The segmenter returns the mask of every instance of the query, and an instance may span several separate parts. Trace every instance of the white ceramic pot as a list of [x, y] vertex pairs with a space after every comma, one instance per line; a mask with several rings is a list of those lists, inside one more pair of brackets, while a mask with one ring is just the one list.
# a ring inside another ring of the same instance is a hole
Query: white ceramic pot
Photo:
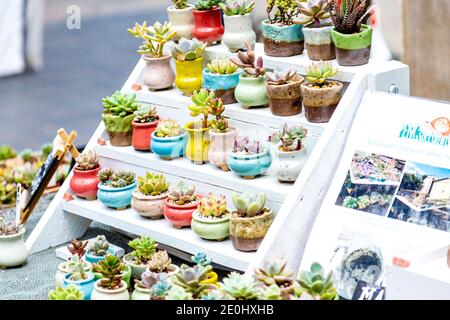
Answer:
[[163, 194], [156, 196], [148, 196], [143, 194], [138, 190], [134, 190], [131, 202], [131, 207], [135, 210], [142, 216], [150, 218], [155, 220], [163, 218], [163, 214], [164, 202], [168, 195], [167, 192]]
[[234, 140], [238, 133], [237, 129], [233, 127], [229, 127], [229, 131], [225, 133], [216, 132], [210, 129], [210, 147], [208, 153], [208, 158], [209, 162], [217, 166], [225, 171], [229, 171], [228, 162], [228, 157], [229, 153], [233, 147]]
[[194, 22], [193, 11], [192, 13], [193, 7], [192, 5], [188, 5], [188, 7], [183, 9], [176, 9], [174, 5], [167, 8], [168, 17], [171, 24], [171, 30], [176, 32], [177, 34], [174, 39], [176, 41], [183, 37], [189, 39], [193, 39]]
[[141, 277], [142, 273], [146, 271], [147, 265], [138, 265], [133, 262], [133, 257], [132, 253], [127, 253], [123, 258], [124, 263], [130, 266], [131, 268], [131, 275], [132, 279], [141, 279]]
[[25, 227], [17, 234], [5, 236], [0, 236], [0, 267], [13, 267], [23, 265], [27, 261], [28, 253], [24, 243], [23, 236], [25, 232]]
[[254, 47], [256, 40], [256, 34], [253, 29], [252, 22], [252, 17], [251, 13], [244, 15], [236, 15], [230, 16], [224, 15], [224, 22], [225, 32], [222, 39], [223, 43], [228, 47], [231, 52], [235, 52], [246, 47], [245, 45], [246, 41]]
[[[170, 271], [166, 273], [165, 273], [170, 280], [170, 278], [171, 276], [178, 273], [179, 271], [179, 267], [177, 265], [173, 264], [171, 264], [170, 267]], [[152, 272], [148, 266], [146, 269], [146, 272]]]
[[[58, 288], [58, 287], [63, 288], [64, 286], [64, 278], [67, 273], [66, 264], [67, 266], [67, 261], [60, 263], [57, 268], [57, 271], [55, 277], [55, 287]], [[86, 261], [84, 261], [85, 268], [84, 268], [86, 272], [90, 271], [92, 267], [92, 264]]]
[[306, 162], [307, 158], [307, 148], [305, 147], [298, 151], [288, 152], [284, 152], [279, 150], [278, 145], [275, 149], [275, 153], [277, 158], [276, 171], [276, 175], [279, 181], [284, 182], [295, 182], [295, 181], [303, 168]]
[[127, 285], [125, 281], [121, 280], [121, 287], [117, 289], [111, 290], [104, 288], [100, 286], [101, 279], [95, 282], [94, 289], [91, 295], [91, 300], [130, 300], [130, 295], [127, 289]]
[[151, 296], [150, 289], [148, 288], [144, 288], [140, 287], [137, 283], [136, 285], [135, 283], [134, 290], [131, 296], [131, 300], [150, 300]]

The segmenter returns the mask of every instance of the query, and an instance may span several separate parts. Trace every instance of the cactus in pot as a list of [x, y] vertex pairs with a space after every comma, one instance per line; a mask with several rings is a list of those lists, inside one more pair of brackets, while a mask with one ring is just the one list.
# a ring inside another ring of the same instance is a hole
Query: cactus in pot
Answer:
[[168, 194], [168, 198], [165, 200], [164, 207], [164, 217], [176, 228], [189, 227], [191, 224], [192, 216], [193, 212], [197, 209], [199, 202], [199, 198], [196, 192], [196, 189], [194, 185], [187, 185], [184, 181], [180, 180], [175, 184], [170, 186]]
[[151, 136], [151, 142], [150, 146], [152, 151], [163, 159], [166, 160], [170, 160], [174, 158], [181, 157], [184, 155], [186, 146], [188, 140], [188, 136], [186, 131], [174, 120], [170, 119], [166, 119], [160, 121]]
[[146, 151], [150, 150], [151, 138], [152, 134], [155, 130], [158, 124], [159, 117], [156, 110], [155, 106], [145, 105], [141, 105], [135, 113], [135, 117], [132, 122], [133, 130], [132, 140], [132, 144], [135, 150]]
[[70, 182], [70, 187], [73, 192], [77, 197], [82, 198], [88, 200], [94, 200], [97, 198], [98, 184], [99, 184], [98, 173], [101, 169], [99, 162], [99, 158], [97, 153], [93, 150], [89, 150], [84, 152], [77, 157], [76, 160], [77, 165], [75, 167], [73, 171], [73, 176]]

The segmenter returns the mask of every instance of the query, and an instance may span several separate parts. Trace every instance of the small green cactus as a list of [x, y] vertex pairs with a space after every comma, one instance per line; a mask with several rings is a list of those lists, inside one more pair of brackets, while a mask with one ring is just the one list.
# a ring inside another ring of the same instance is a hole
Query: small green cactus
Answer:
[[181, 127], [175, 120], [170, 119], [160, 120], [154, 134], [158, 137], [172, 137], [179, 136], [183, 133], [183, 129]]
[[315, 262], [311, 266], [309, 271], [305, 271], [301, 272], [299, 282], [300, 286], [310, 295], [314, 298], [320, 297], [321, 300], [331, 300], [335, 299], [336, 295], [336, 290], [333, 285], [333, 274], [331, 270], [325, 277], [324, 269], [319, 263]]
[[141, 193], [147, 196], [158, 196], [162, 194], [167, 192], [169, 188], [169, 184], [166, 180], [165, 176], [162, 174], [158, 174], [150, 172], [146, 172], [145, 176], [138, 177], [138, 188]]
[[147, 21], [143, 21], [142, 25], [136, 23], [133, 29], [129, 28], [128, 32], [135, 37], [143, 40], [143, 43], [136, 52], [143, 55], [147, 55], [153, 58], [161, 58], [163, 55], [163, 49], [165, 44], [170, 40], [176, 36], [176, 32], [171, 32], [171, 24], [165, 21], [164, 24], [157, 22], [152, 26], [147, 26]]
[[186, 292], [192, 295], [193, 298], [197, 298], [201, 297], [202, 293], [208, 290], [216, 289], [215, 285], [205, 284], [201, 282], [206, 279], [208, 273], [212, 270], [212, 266], [209, 265], [205, 266], [201, 266], [197, 265], [193, 267], [190, 267], [184, 264], [180, 268], [179, 272], [173, 275], [172, 275], [170, 279], [173, 285], [180, 287]]
[[322, 87], [328, 78], [333, 76], [337, 74], [338, 70], [332, 66], [332, 62], [329, 61], [327, 62], [320, 61], [319, 63], [314, 63], [306, 68], [306, 80], [313, 85], [318, 87]]
[[176, 9], [185, 9], [188, 5], [188, 1], [186, 0], [172, 0], [172, 1], [174, 4]]
[[209, 193], [208, 197], [201, 198], [198, 208], [198, 212], [202, 215], [206, 217], [214, 217], [219, 218], [227, 214], [228, 214], [227, 204], [226, 197], [222, 195], [217, 196], [211, 193]]
[[193, 61], [203, 56], [204, 49], [206, 48], [206, 43], [200, 42], [196, 38], [189, 40], [185, 38], [181, 38], [178, 44], [173, 48], [172, 52], [172, 56], [178, 61]]
[[228, 277], [224, 278], [222, 282], [219, 287], [220, 291], [236, 300], [257, 300], [261, 297], [262, 293], [260, 288], [258, 287], [258, 283], [252, 278], [235, 272], [231, 272]]
[[224, 57], [220, 58], [217, 58], [212, 60], [207, 66], [208, 70], [213, 74], [219, 74], [224, 75], [229, 74], [233, 74], [238, 70], [238, 66], [232, 62], [227, 58], [222, 58]]
[[49, 300], [83, 300], [84, 298], [84, 294], [85, 293], [80, 290], [74, 285], [70, 285], [65, 288], [66, 289], [58, 287], [54, 290], [49, 291], [48, 296]]
[[166, 250], [162, 250], [154, 253], [148, 263], [149, 270], [156, 273], [165, 273], [170, 271], [170, 269], [172, 262]]
[[95, 240], [93, 244], [90, 246], [89, 253], [93, 255], [98, 257], [102, 257], [106, 255], [108, 251], [109, 247], [109, 243], [104, 235], [98, 235]]
[[150, 123], [155, 121], [159, 118], [157, 114], [156, 108], [154, 106], [146, 105], [141, 105], [134, 113], [135, 116], [134, 121], [138, 123]]
[[348, 0], [344, 1], [330, 0], [329, 3], [330, 8], [329, 9], [333, 23], [337, 31], [344, 34], [353, 34], [361, 32], [362, 27], [362, 23], [372, 14], [374, 9], [376, 5], [369, 6], [371, 1], [365, 0]]
[[239, 0], [233, 0], [231, 1], [229, 0], [224, 3], [220, 3], [218, 4], [224, 13], [225, 15], [229, 16], [250, 14], [253, 10], [255, 5], [255, 1]]
[[194, 185], [189, 185], [184, 182], [185, 181], [180, 180], [178, 183], [169, 187], [168, 200], [178, 205], [183, 205], [191, 203], [197, 201], [197, 198], [196, 189]]
[[142, 236], [131, 241], [127, 243], [134, 251], [131, 253], [133, 257], [135, 262], [140, 265], [146, 265], [156, 251], [158, 244], [153, 238]]
[[100, 282], [100, 286], [104, 288], [112, 290], [120, 288], [121, 286], [123, 276], [122, 273], [125, 267], [120, 258], [114, 255], [109, 255], [109, 254], [105, 256], [105, 259], [93, 264], [93, 268], [94, 272], [99, 273], [103, 276]]
[[256, 193], [252, 191], [246, 191], [240, 195], [234, 192], [233, 192], [232, 196], [232, 200], [237, 210], [237, 214], [242, 217], [253, 217], [263, 212], [267, 197], [266, 193], [262, 192], [260, 193]]

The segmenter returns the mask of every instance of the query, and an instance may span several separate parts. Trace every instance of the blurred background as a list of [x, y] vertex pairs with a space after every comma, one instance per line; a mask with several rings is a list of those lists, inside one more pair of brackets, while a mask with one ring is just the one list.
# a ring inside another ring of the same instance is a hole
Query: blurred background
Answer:
[[[166, 9], [172, 2], [167, 0], [0, 0], [0, 145], [8, 144], [19, 150], [26, 148], [38, 149], [44, 142], [51, 141], [60, 127], [79, 132], [78, 144], [86, 143], [100, 121], [101, 98], [121, 88], [139, 58], [135, 51], [139, 43], [125, 31], [136, 22], [167, 20]], [[411, 95], [450, 101], [449, 62], [450, 0], [379, 0], [377, 14], [372, 22], [377, 26], [373, 49], [374, 58], [400, 60], [411, 66]], [[255, 22], [265, 18], [265, 0], [257, 0]], [[79, 21], [73, 18], [78, 12], [81, 16]], [[80, 22], [79, 28], [75, 25]]]

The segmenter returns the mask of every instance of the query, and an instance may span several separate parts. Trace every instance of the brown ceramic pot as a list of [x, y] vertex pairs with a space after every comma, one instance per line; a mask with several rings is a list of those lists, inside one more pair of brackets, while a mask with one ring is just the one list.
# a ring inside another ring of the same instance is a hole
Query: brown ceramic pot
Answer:
[[335, 81], [330, 81], [325, 84], [331, 84], [331, 87], [324, 87], [320, 88], [312, 86], [307, 83], [303, 83], [301, 87], [303, 99], [303, 104], [305, 108], [305, 115], [308, 121], [314, 123], [325, 123], [329, 121], [333, 114], [341, 98], [343, 85], [341, 82]]
[[283, 85], [273, 85], [266, 82], [266, 86], [267, 94], [269, 98], [269, 106], [271, 111], [274, 115], [283, 116], [288, 116], [295, 115], [301, 113], [302, 109], [302, 98], [301, 91], [300, 87], [304, 80], [304, 78], [298, 75], [288, 83]]
[[117, 132], [109, 131], [107, 130], [108, 135], [109, 137], [110, 143], [112, 146], [121, 147], [131, 146], [132, 144], [132, 130], [125, 132]]

